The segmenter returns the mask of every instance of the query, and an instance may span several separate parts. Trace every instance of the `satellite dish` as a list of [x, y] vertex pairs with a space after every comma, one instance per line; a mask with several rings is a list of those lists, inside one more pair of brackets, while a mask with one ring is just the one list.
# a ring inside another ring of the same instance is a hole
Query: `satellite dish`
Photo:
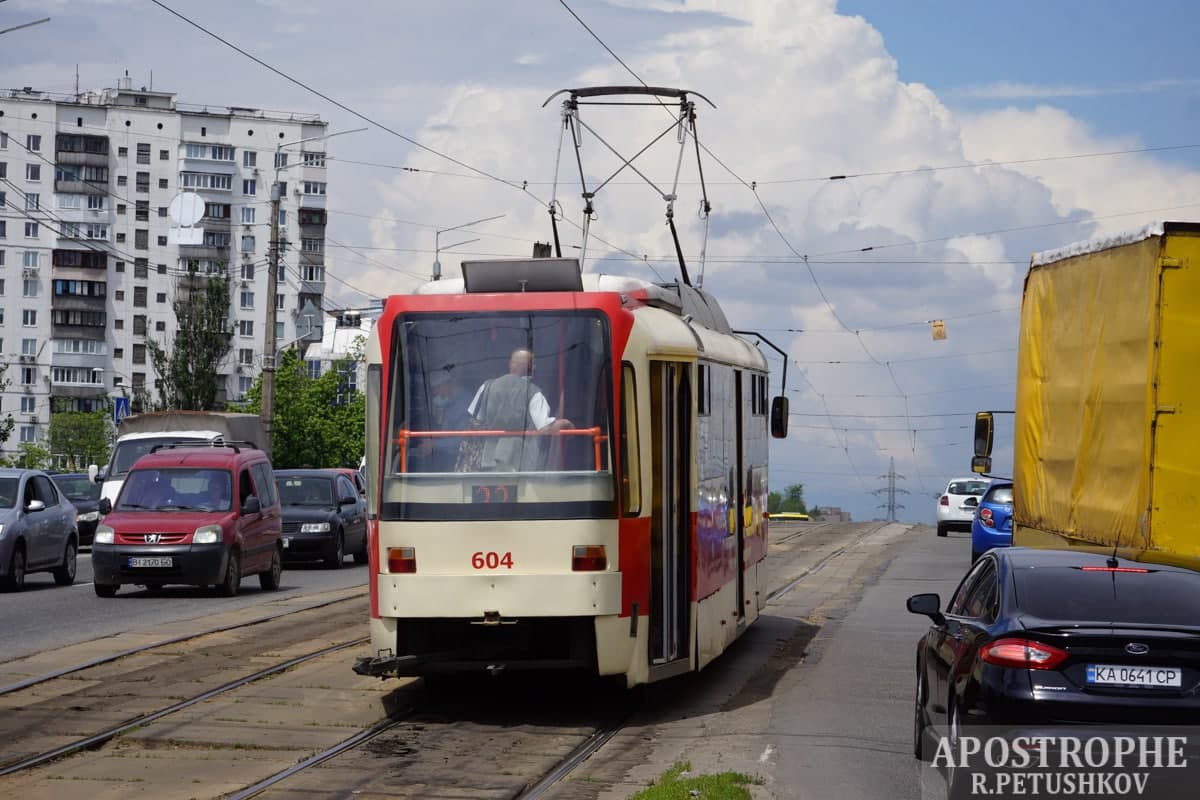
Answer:
[[169, 204], [168, 213], [171, 220], [178, 226], [190, 227], [203, 218], [205, 211], [205, 201], [200, 195], [194, 192], [182, 192], [175, 196]]

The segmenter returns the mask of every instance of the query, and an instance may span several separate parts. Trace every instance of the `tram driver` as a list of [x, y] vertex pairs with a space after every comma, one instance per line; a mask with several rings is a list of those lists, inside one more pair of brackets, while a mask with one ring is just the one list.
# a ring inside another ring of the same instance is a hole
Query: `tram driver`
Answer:
[[[540, 387], [533, 383], [534, 355], [528, 348], [518, 348], [511, 353], [507, 374], [485, 382], [479, 387], [467, 410], [481, 428], [488, 430], [554, 432], [575, 427], [569, 419], [551, 417], [549, 404]], [[483, 438], [479, 468], [488, 471], [517, 471], [542, 469], [545, 456], [544, 436], [531, 435]]]

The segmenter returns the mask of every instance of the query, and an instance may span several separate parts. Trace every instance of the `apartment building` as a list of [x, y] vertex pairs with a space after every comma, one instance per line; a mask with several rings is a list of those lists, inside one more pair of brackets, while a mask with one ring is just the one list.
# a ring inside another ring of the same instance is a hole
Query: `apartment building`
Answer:
[[[184, 105], [172, 93], [134, 88], [126, 77], [117, 88], [61, 96], [28, 88], [0, 95], [0, 356], [8, 383], [0, 394], [0, 416], [13, 413], [18, 427], [3, 448], [11, 453], [21, 442], [41, 439], [52, 409], [92, 410], [119, 395], [157, 397], [156, 377], [147, 347], [150, 339], [171, 347], [177, 327], [171, 302], [226, 269], [232, 280], [228, 324], [234, 347], [220, 369], [223, 385], [218, 402], [241, 400], [262, 368], [267, 303], [277, 304], [276, 346], [310, 337], [312, 316], [323, 308], [327, 185], [324, 141], [298, 142], [327, 134], [327, 124], [314, 115]], [[277, 175], [282, 187], [279, 224], [281, 252], [276, 297], [267, 297], [272, 184]], [[187, 226], [172, 218], [171, 201], [184, 191], [197, 194], [203, 202], [203, 218]]]

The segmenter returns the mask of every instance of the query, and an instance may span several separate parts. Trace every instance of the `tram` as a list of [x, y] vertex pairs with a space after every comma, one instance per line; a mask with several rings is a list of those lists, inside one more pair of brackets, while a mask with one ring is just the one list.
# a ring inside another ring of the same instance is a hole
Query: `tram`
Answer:
[[[390, 297], [366, 345], [371, 654], [355, 663], [360, 675], [420, 675], [447, 671], [575, 668], [624, 678], [629, 686], [701, 669], [754, 623], [765, 600], [763, 561], [767, 550], [768, 434], [785, 434], [786, 400], [768, 401], [768, 367], [762, 351], [732, 331], [714, 297], [683, 283], [661, 285], [630, 278], [581, 274], [577, 259], [463, 262], [464, 279], [431, 282], [414, 294]], [[482, 414], [490, 406], [517, 410], [501, 428]], [[445, 413], [447, 396], [475, 414]]]
[[[433, 280], [411, 294], [390, 296], [365, 346], [371, 653], [355, 661], [356, 673], [386, 677], [469, 671], [577, 669], [636, 685], [702, 669], [754, 623], [765, 601], [764, 559], [767, 551], [768, 435], [787, 435], [786, 355], [779, 394], [770, 401], [768, 364], [757, 343], [785, 354], [759, 333], [732, 330], [715, 298], [690, 282], [672, 212], [679, 179], [663, 195], [681, 273], [673, 283], [587, 273], [582, 268], [594, 198], [609, 181], [590, 186], [578, 157], [584, 204], [580, 258], [563, 258], [557, 225], [558, 202], [549, 202], [556, 254], [529, 259], [461, 262], [462, 279]], [[694, 104], [685, 90], [650, 87], [597, 87], [563, 91], [562, 129], [577, 147], [582, 130], [600, 135], [578, 117], [581, 104], [612, 105], [610, 97], [626, 94], [660, 114], [668, 98], [680, 102], [673, 123], [681, 153], [696, 137]], [[701, 215], [710, 210], [705, 190]]]

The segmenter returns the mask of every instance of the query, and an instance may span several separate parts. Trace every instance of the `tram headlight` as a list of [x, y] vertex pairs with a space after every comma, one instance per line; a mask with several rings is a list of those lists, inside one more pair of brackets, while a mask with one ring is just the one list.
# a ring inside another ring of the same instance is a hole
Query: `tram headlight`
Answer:
[[607, 559], [605, 546], [585, 545], [573, 547], [572, 566], [572, 571], [603, 571], [607, 569]]

